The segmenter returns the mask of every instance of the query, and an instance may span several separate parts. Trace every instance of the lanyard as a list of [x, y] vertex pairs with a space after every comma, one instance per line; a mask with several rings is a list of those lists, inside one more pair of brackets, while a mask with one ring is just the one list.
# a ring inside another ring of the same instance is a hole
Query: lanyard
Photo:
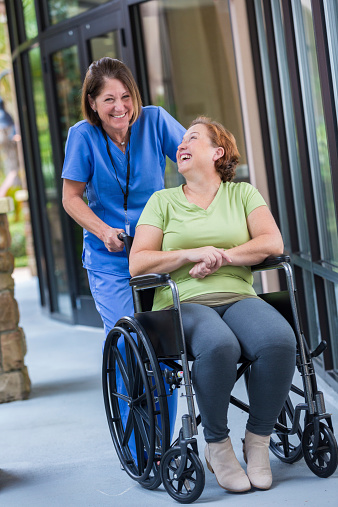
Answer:
[[110, 149], [107, 135], [101, 124], [102, 133], [106, 142], [106, 148], [112, 165], [115, 173], [115, 176], [124, 197], [124, 202], [123, 206], [125, 215], [125, 223], [126, 233], [130, 236], [130, 223], [127, 216], [127, 211], [129, 191], [130, 169], [130, 144], [131, 130], [129, 130], [129, 148], [127, 152], [127, 169], [126, 186], [126, 190], [124, 191], [118, 177], [116, 169]]

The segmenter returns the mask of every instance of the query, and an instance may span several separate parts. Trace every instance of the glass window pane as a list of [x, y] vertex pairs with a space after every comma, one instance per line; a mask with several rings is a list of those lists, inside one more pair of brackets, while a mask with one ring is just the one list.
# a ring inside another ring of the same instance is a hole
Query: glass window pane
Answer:
[[60, 23], [59, 22], [85, 12], [90, 9], [94, 8], [100, 5], [107, 3], [108, 0], [91, 0], [90, 2], [83, 0], [48, 0], [48, 6], [51, 25], [52, 24]]
[[[234, 54], [228, 2], [224, 0], [215, 1], [211, 0], [182, 0], [178, 3], [161, 0], [153, 0], [140, 5], [143, 39], [145, 49], [151, 102], [157, 105], [162, 105], [186, 127], [197, 115], [206, 115], [221, 122], [235, 135], [241, 156], [240, 164], [237, 174], [238, 179], [248, 179], [248, 171]], [[176, 172], [167, 167], [166, 174], [166, 185], [171, 186], [180, 183]]]
[[22, 0], [22, 5], [24, 17], [24, 21], [26, 34], [27, 39], [33, 38], [38, 35], [38, 31], [36, 17], [35, 7], [34, 0]]
[[311, 86], [312, 98], [316, 129], [320, 169], [320, 174], [322, 185], [317, 191], [323, 192], [323, 203], [325, 220], [322, 226], [327, 228], [328, 245], [322, 245], [325, 258], [324, 260], [334, 263], [338, 263], [338, 237], [337, 224], [332, 186], [331, 171], [327, 142], [326, 128], [323, 110], [316, 49], [311, 6], [310, 0], [302, 0], [302, 10], [307, 51], [307, 56]]
[[89, 44], [90, 48], [91, 60], [95, 61], [105, 56], [113, 58], [121, 59], [121, 54], [119, 38], [117, 29], [116, 30], [101, 35], [97, 37], [90, 39]]
[[[330, 314], [330, 323], [332, 330], [332, 336], [338, 337], [338, 284], [331, 284], [331, 293], [335, 295], [332, 299], [332, 306]], [[338, 373], [338, 339], [331, 341], [332, 350], [334, 366], [334, 368]]]
[[[82, 119], [80, 106], [81, 102], [81, 90], [82, 86], [77, 47], [72, 46], [56, 52], [52, 56], [52, 60], [54, 80], [56, 84], [56, 94], [58, 109], [58, 114], [63, 144], [63, 153], [64, 150], [69, 128]], [[72, 247], [75, 251], [75, 259], [81, 259], [82, 251], [83, 230], [75, 221], [71, 221], [73, 243]], [[81, 263], [76, 263], [79, 292], [82, 296], [90, 294], [86, 272], [82, 267]]]
[[55, 175], [55, 170], [52, 157], [49, 123], [46, 106], [46, 101], [43, 83], [40, 55], [40, 49], [36, 48], [30, 51], [29, 56], [33, 88], [36, 119], [41, 162], [46, 198], [46, 211], [49, 224], [49, 230], [52, 241], [52, 248], [54, 259], [54, 276], [56, 284], [57, 294], [56, 293], [60, 313], [68, 316], [72, 316], [72, 311], [70, 297], [70, 291], [67, 276], [59, 209], [59, 201], [56, 188]]
[[52, 55], [53, 72], [55, 79], [59, 118], [63, 143], [63, 150], [67, 137], [68, 129], [81, 119], [81, 112], [80, 108], [81, 100], [81, 89], [82, 85], [79, 65], [78, 62], [77, 46], [73, 46], [57, 52]]

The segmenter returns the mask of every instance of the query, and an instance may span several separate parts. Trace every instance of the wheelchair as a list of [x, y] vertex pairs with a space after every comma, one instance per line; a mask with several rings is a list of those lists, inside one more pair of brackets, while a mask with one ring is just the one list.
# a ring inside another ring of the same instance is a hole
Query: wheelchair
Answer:
[[[187, 353], [182, 325], [178, 289], [169, 274], [149, 274], [133, 277], [130, 282], [133, 294], [135, 312], [134, 317], [122, 317], [108, 335], [104, 346], [102, 376], [104, 404], [111, 436], [122, 467], [129, 476], [143, 487], [151, 490], [163, 485], [170, 496], [180, 503], [191, 503], [199, 498], [204, 488], [205, 480], [204, 468], [198, 454], [196, 437], [201, 419], [195, 414], [194, 396], [189, 367], [189, 362], [193, 360]], [[337, 468], [338, 450], [330, 415], [326, 411], [323, 393], [318, 390], [313, 360], [325, 350], [326, 344], [323, 340], [314, 351], [310, 351], [303, 335], [297, 309], [296, 294], [289, 257], [285, 255], [267, 259], [262, 263], [252, 267], [252, 271], [284, 269], [288, 290], [259, 296], [271, 304], [286, 318], [293, 328], [297, 342], [297, 360], [296, 365], [302, 380], [302, 388], [292, 384], [290, 392], [276, 423], [270, 442], [270, 451], [283, 462], [290, 464], [304, 458], [309, 468], [315, 475], [325, 478], [331, 476]], [[187, 413], [182, 416], [182, 423], [178, 438], [170, 443], [170, 426], [167, 399], [175, 389], [183, 389], [187, 404]], [[173, 309], [151, 311], [154, 289], [160, 286], [170, 286], [173, 298]], [[237, 372], [237, 380], [243, 376], [247, 385], [250, 373], [251, 361], [241, 358]], [[248, 414], [250, 406], [231, 395], [231, 403]], [[123, 233], [120, 237], [124, 242], [128, 256], [133, 239]], [[128, 406], [128, 416], [124, 419], [120, 413]], [[122, 379], [122, 389], [117, 382], [117, 371]], [[292, 401], [295, 394], [299, 399], [299, 404]]]

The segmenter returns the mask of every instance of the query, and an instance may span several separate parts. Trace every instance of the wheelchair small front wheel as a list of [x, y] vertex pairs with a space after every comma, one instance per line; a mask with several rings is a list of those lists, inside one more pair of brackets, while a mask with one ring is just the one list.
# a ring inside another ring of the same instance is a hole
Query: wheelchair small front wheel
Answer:
[[167, 451], [161, 461], [161, 476], [163, 484], [166, 490], [171, 497], [180, 503], [188, 504], [193, 502], [199, 498], [204, 488], [205, 482], [205, 475], [203, 466], [200, 459], [191, 449], [187, 449], [187, 459], [186, 464], [181, 474], [178, 477], [177, 473], [179, 469], [182, 457], [180, 447], [174, 447]]
[[314, 424], [310, 423], [305, 427], [303, 435], [302, 444], [304, 458], [308, 466], [313, 473], [319, 477], [326, 478], [332, 475], [335, 471], [337, 467], [338, 453], [337, 442], [332, 432], [324, 423], [320, 422], [319, 425], [319, 440], [317, 448], [314, 448], [315, 438], [315, 431]]

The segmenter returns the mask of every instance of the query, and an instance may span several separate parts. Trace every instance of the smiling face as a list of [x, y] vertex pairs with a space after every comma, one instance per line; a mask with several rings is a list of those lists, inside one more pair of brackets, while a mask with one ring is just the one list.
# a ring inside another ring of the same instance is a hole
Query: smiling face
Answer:
[[196, 124], [189, 128], [185, 134], [181, 143], [178, 147], [176, 158], [177, 156], [178, 171], [186, 177], [191, 170], [196, 174], [201, 171], [205, 176], [207, 168], [214, 168], [215, 162], [224, 152], [223, 148], [213, 146], [210, 139], [208, 130], [206, 126], [202, 124]]
[[106, 132], [114, 137], [117, 134], [122, 135], [126, 135], [133, 112], [133, 105], [131, 95], [127, 87], [118, 79], [106, 79], [100, 94], [94, 99], [88, 95], [88, 99], [91, 107], [94, 111], [96, 110], [101, 120], [102, 126]]

